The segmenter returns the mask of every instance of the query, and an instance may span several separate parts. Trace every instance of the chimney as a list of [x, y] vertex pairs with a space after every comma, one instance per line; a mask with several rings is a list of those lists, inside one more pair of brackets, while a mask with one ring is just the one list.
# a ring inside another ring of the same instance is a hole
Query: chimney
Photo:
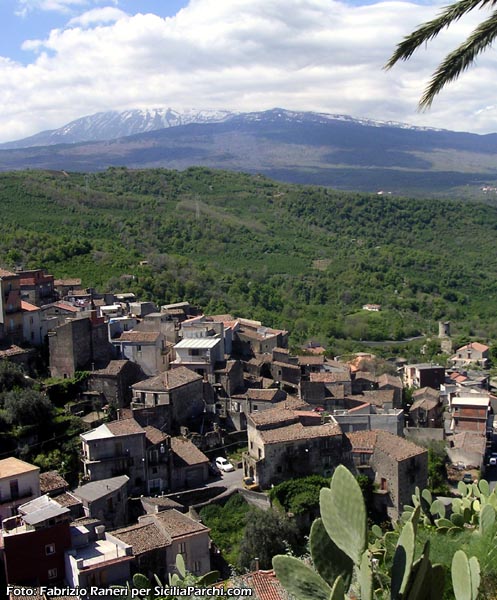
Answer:
[[260, 566], [259, 559], [257, 556], [256, 558], [254, 558], [255, 567], [254, 569], [257, 573], [260, 569]]

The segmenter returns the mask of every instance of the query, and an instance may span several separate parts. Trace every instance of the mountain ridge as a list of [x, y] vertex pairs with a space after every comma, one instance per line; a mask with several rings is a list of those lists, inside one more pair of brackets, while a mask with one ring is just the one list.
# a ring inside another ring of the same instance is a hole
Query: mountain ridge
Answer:
[[[344, 190], [419, 196], [449, 196], [487, 201], [497, 204], [497, 196], [494, 192], [484, 195], [482, 189], [497, 188], [497, 134], [482, 135], [409, 126], [401, 127], [391, 123], [354, 119], [351, 117], [273, 109], [269, 111], [249, 113], [209, 113], [202, 116], [203, 122], [189, 122], [108, 140], [57, 144], [21, 148], [0, 148], [0, 170], [39, 169], [95, 172], [111, 167], [124, 166], [134, 169], [162, 167], [181, 171], [193, 166], [257, 173], [282, 181], [323, 186]], [[179, 116], [169, 112], [170, 122], [179, 122]], [[153, 115], [149, 114], [149, 127], [153, 127]]]
[[231, 119], [239, 119], [257, 121], [264, 115], [273, 114], [278, 117], [284, 117], [295, 122], [313, 121], [318, 122], [341, 121], [376, 127], [392, 127], [425, 131], [442, 131], [441, 129], [415, 126], [406, 123], [353, 117], [348, 115], [309, 111], [295, 111], [282, 108], [276, 108], [265, 111], [253, 111], [247, 112], [207, 109], [191, 109], [180, 111], [169, 108], [132, 109], [123, 111], [102, 111], [76, 119], [56, 129], [42, 131], [28, 137], [0, 144], [0, 149], [16, 149], [65, 143], [73, 143], [109, 140], [188, 124], [221, 123]]

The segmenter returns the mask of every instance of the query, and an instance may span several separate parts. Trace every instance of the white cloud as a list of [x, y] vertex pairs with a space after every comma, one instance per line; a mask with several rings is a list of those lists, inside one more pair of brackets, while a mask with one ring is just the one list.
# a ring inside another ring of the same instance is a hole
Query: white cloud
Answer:
[[[18, 7], [15, 13], [20, 16], [26, 16], [29, 12], [37, 10], [46, 11], [51, 11], [65, 13], [69, 13], [77, 8], [84, 7], [94, 4], [103, 3], [105, 0], [17, 0]], [[119, 0], [107, 0], [104, 2], [116, 5]]]
[[[441, 94], [428, 113], [417, 113], [417, 102], [437, 62], [468, 33], [468, 24], [461, 22], [414, 56], [412, 60], [386, 73], [382, 68], [397, 42], [417, 25], [435, 14], [437, 7], [394, 1], [353, 7], [332, 0], [253, 0], [193, 0], [174, 17], [164, 19], [152, 14], [127, 16], [114, 9], [91, 10], [71, 21], [67, 28], [52, 31], [47, 39], [26, 42], [24, 48], [39, 53], [27, 67], [7, 60], [0, 61], [0, 141], [17, 138], [44, 129], [58, 127], [72, 119], [101, 110], [156, 106], [216, 108], [259, 110], [280, 106], [291, 109], [314, 110], [463, 130], [490, 131], [495, 129], [497, 110], [493, 106], [496, 58], [490, 53], [480, 60], [478, 68], [468, 72]], [[49, 0], [67, 4], [79, 0]], [[114, 22], [102, 25], [111, 15]]]
[[87, 27], [91, 25], [115, 22], [127, 16], [125, 12], [115, 7], [111, 7], [107, 6], [107, 7], [91, 9], [78, 16], [73, 18], [69, 21], [68, 26], [78, 26]]

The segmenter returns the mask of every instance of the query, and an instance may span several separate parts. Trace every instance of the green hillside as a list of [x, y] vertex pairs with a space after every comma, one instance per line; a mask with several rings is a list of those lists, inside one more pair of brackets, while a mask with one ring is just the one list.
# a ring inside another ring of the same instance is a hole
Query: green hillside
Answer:
[[[94, 285], [101, 291], [134, 291], [142, 298], [163, 303], [189, 299], [212, 313], [227, 312], [263, 320], [267, 324], [289, 328], [296, 342], [310, 337], [371, 340], [396, 339], [435, 331], [438, 318], [451, 319], [459, 333], [497, 338], [495, 315], [497, 272], [495, 237], [497, 230], [497, 207], [446, 201], [402, 199], [280, 184], [262, 177], [198, 168], [178, 171], [112, 169], [96, 174], [27, 171], [0, 174], [0, 254], [2, 266], [46, 267], [58, 277], [79, 275], [86, 286]], [[360, 309], [364, 303], [381, 303], [381, 313], [368, 313]]]

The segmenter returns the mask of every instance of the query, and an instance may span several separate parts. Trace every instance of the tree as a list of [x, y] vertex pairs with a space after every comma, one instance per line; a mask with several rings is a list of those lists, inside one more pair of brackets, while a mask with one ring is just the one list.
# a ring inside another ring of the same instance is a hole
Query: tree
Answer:
[[240, 565], [248, 569], [253, 568], [253, 562], [255, 558], [259, 558], [260, 568], [265, 569], [271, 568], [272, 557], [279, 553], [286, 552], [288, 548], [294, 549], [297, 547], [298, 531], [294, 523], [277, 511], [272, 509], [265, 511], [254, 508], [249, 513], [243, 539], [240, 548]]
[[33, 425], [37, 424], [41, 427], [49, 421], [52, 414], [53, 407], [49, 399], [44, 395], [34, 390], [22, 390], [18, 389], [7, 393], [4, 400], [5, 420], [12, 425]]
[[[431, 79], [420, 100], [420, 108], [429, 108], [435, 97], [446, 84], [458, 78], [460, 74], [473, 64], [477, 56], [488, 48], [497, 36], [497, 10], [490, 17], [481, 22], [461, 45], [447, 55], [434, 72]], [[423, 24], [409, 35], [400, 43], [386, 65], [388, 70], [401, 60], [408, 60], [420, 46], [433, 39], [445, 28], [455, 23], [466, 14], [476, 8], [492, 7], [495, 2], [488, 0], [459, 0], [444, 9], [437, 17]]]

